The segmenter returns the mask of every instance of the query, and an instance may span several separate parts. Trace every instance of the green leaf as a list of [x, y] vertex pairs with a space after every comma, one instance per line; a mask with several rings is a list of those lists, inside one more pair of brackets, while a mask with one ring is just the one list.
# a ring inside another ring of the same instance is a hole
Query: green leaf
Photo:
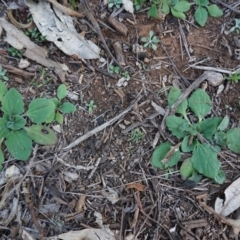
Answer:
[[205, 138], [210, 139], [211, 139], [214, 134], [217, 130], [218, 127], [222, 120], [222, 118], [214, 117], [213, 118], [209, 118], [205, 120], [199, 124], [199, 131]]
[[208, 6], [207, 5], [208, 12], [210, 16], [215, 17], [221, 17], [223, 15], [223, 11], [215, 4], [213, 4]]
[[5, 84], [1, 81], [0, 82], [0, 103], [2, 101], [3, 97], [7, 92], [7, 88]]
[[56, 121], [60, 124], [63, 124], [63, 115], [61, 113], [57, 112], [56, 111], [56, 116], [55, 117]]
[[200, 6], [199, 6], [195, 12], [194, 17], [196, 21], [200, 26], [204, 27], [207, 21], [208, 15], [208, 13], [206, 9]]
[[196, 89], [198, 90], [195, 90], [188, 100], [189, 106], [194, 113], [199, 119], [201, 122], [201, 120], [205, 115], [209, 114], [212, 108], [212, 102], [209, 96], [205, 91], [201, 89]]
[[209, 0], [195, 0], [195, 3], [198, 5], [203, 6], [207, 6], [209, 4]]
[[161, 9], [160, 9], [163, 14], [169, 14], [170, 11], [169, 4], [165, 2], [164, 1], [161, 7]]
[[171, 12], [174, 17], [181, 19], [185, 19], [186, 17], [184, 13], [179, 11], [176, 11], [172, 6], [171, 8]]
[[33, 122], [39, 124], [45, 122], [52, 113], [53, 111], [54, 113], [55, 106], [53, 102], [53, 101], [43, 98], [38, 98], [34, 100], [29, 104], [28, 110], [26, 114], [31, 120]]
[[240, 128], [234, 128], [230, 129], [226, 134], [227, 140], [227, 145], [229, 149], [236, 153], [240, 153]]
[[[169, 94], [168, 95], [168, 106], [171, 107], [178, 99], [182, 93], [180, 89], [176, 87], [172, 87], [170, 90]], [[184, 99], [177, 107], [176, 112], [183, 115], [184, 116], [186, 115], [186, 111], [188, 106], [188, 102], [187, 99]]]
[[60, 112], [61, 110], [64, 114], [71, 113], [75, 112], [77, 110], [75, 106], [76, 105], [71, 104], [73, 103], [68, 102], [64, 102], [61, 106], [60, 108]]
[[182, 129], [183, 125], [189, 125], [187, 121], [186, 120], [176, 116], [172, 115], [170, 116], [168, 116], [166, 120], [166, 124], [168, 128], [172, 133], [175, 136], [179, 139], [185, 137], [187, 133]]
[[214, 136], [215, 143], [221, 146], [222, 146], [226, 147], [227, 145], [227, 134], [224, 132], [217, 132]]
[[153, 4], [149, 9], [148, 12], [148, 16], [155, 18], [158, 18], [158, 10], [156, 6], [156, 5]]
[[215, 178], [217, 175], [219, 171], [220, 167], [220, 163], [217, 157], [217, 153], [213, 150], [212, 150], [210, 146], [205, 143], [204, 144], [200, 144], [195, 147], [193, 151], [193, 154], [191, 160], [193, 164], [193, 167], [200, 173], [210, 178]]
[[2, 163], [3, 163], [5, 159], [4, 160], [4, 155], [1, 149], [0, 150], [0, 172], [3, 168]]
[[177, 150], [171, 157], [164, 166], [166, 168], [171, 167], [176, 165], [181, 158], [181, 154], [179, 150]]
[[22, 113], [23, 113], [24, 109], [24, 105], [21, 94], [14, 88], [11, 88], [4, 96], [2, 100], [2, 111], [11, 115], [18, 115]]
[[219, 170], [218, 174], [217, 175], [214, 179], [215, 182], [219, 184], [223, 184], [224, 183], [226, 179], [226, 175], [224, 171], [223, 170]]
[[3, 117], [6, 123], [7, 128], [14, 130], [18, 130], [22, 128], [26, 125], [26, 120], [24, 118], [19, 115], [14, 115], [4, 114], [4, 116]]
[[174, 9], [175, 10], [179, 12], [186, 12], [190, 10], [191, 4], [189, 2], [182, 0], [184, 1], [180, 1], [173, 7]]
[[183, 179], [184, 180], [185, 180], [191, 176], [192, 176], [192, 175], [194, 171], [193, 165], [191, 161], [191, 158], [188, 158], [184, 160], [180, 168], [180, 174]]
[[182, 142], [181, 147], [182, 152], [189, 152], [193, 151], [194, 147], [196, 146], [198, 141], [197, 141], [194, 139], [193, 138], [191, 143], [190, 140], [191, 136], [185, 136]]
[[171, 143], [170, 142], [167, 142], [163, 143], [156, 147], [152, 155], [151, 162], [151, 164], [155, 167], [160, 169], [164, 169], [165, 168], [161, 161], [162, 161], [169, 151], [171, 147]]
[[10, 132], [11, 131], [7, 128], [5, 120], [2, 118], [0, 118], [0, 140], [6, 137]]
[[196, 172], [194, 172], [192, 176], [187, 179], [193, 181], [197, 184], [201, 181], [202, 177], [202, 175], [201, 175]]
[[229, 117], [226, 115], [221, 122], [218, 127], [217, 130], [222, 131], [223, 131], [228, 127], [229, 121]]
[[33, 126], [23, 128], [26, 130], [26, 131], [29, 138], [30, 138], [37, 143], [43, 145], [52, 145], [56, 143], [57, 141], [57, 137], [55, 134], [49, 127], [41, 125], [31, 125]]
[[30, 138], [28, 136], [25, 130], [20, 130], [18, 131], [14, 131], [10, 132], [8, 136], [6, 138], [5, 144], [8, 150], [13, 157], [19, 160], [27, 160], [29, 157], [31, 153], [32, 149], [32, 142]]
[[56, 114], [54, 110], [46, 120], [45, 123], [50, 124], [48, 123], [52, 123], [55, 119], [55, 116]]
[[52, 98], [49, 100], [53, 101], [54, 105], [55, 103], [55, 108], [59, 108], [60, 104], [60, 101], [56, 98]]
[[57, 92], [57, 96], [59, 100], [60, 100], [66, 97], [68, 93], [66, 86], [63, 84], [62, 84], [58, 87]]

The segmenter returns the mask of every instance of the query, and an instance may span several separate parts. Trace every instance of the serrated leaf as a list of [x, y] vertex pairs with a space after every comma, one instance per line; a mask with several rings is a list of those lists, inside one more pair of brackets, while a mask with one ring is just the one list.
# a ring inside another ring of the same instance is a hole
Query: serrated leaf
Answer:
[[207, 6], [209, 4], [209, 0], [195, 0], [195, 3], [198, 5], [203, 6]]
[[209, 118], [205, 120], [199, 124], [199, 131], [205, 138], [210, 139], [211, 139], [214, 134], [217, 130], [218, 127], [222, 120], [222, 118], [215, 117], [213, 118]]
[[32, 149], [32, 142], [30, 138], [28, 136], [25, 130], [21, 130], [17, 131], [14, 131], [10, 132], [8, 136], [6, 138], [5, 144], [8, 150], [12, 156], [18, 160], [24, 160], [24, 161], [28, 159], [31, 153]]
[[219, 184], [223, 184], [224, 183], [226, 179], [226, 175], [224, 171], [220, 170], [219, 171], [217, 175], [214, 179], [215, 182]]
[[4, 155], [1, 149], [0, 150], [0, 172], [3, 168], [2, 163], [3, 163], [5, 159], [4, 160]]
[[0, 82], [0, 103], [2, 101], [3, 97], [7, 92], [7, 88], [5, 84], [1, 81]]
[[153, 4], [149, 9], [148, 12], [148, 16], [155, 18], [158, 18], [158, 10], [156, 6], [156, 5]]
[[26, 121], [22, 116], [18, 115], [14, 115], [4, 114], [4, 117], [3, 117], [6, 123], [7, 128], [14, 130], [19, 130], [25, 126], [26, 125]]
[[182, 142], [181, 147], [182, 152], [189, 152], [193, 151], [194, 147], [196, 146], [198, 141], [197, 141], [194, 139], [191, 140], [192, 136], [185, 136]]
[[66, 84], [62, 84], [58, 87], [57, 92], [57, 96], [59, 100], [60, 100], [66, 97], [68, 93], [67, 89], [65, 85]]
[[205, 91], [201, 89], [196, 89], [190, 97], [188, 101], [188, 104], [191, 109], [194, 113], [199, 119], [200, 120], [205, 116], [210, 113], [210, 112], [212, 108], [212, 102], [209, 96]]
[[[176, 87], [172, 87], [170, 90], [169, 94], [168, 95], [168, 106], [170, 107], [177, 101], [181, 94], [182, 93], [180, 89]], [[187, 99], [185, 99], [177, 106], [176, 113], [182, 114], [184, 116], [186, 115], [186, 111], [188, 106], [188, 102]]]
[[208, 15], [208, 14], [207, 10], [203, 7], [199, 6], [195, 12], [194, 17], [196, 21], [200, 26], [204, 27], [207, 21]]
[[56, 116], [55, 117], [56, 121], [60, 124], [63, 124], [63, 115], [61, 113], [57, 112], [56, 111]]
[[179, 12], [186, 12], [190, 10], [191, 4], [189, 2], [182, 0], [184, 1], [180, 1], [174, 5], [173, 9], [174, 7], [174, 11], [175, 10]]
[[223, 15], [223, 11], [215, 4], [213, 4], [208, 6], [207, 5], [208, 12], [210, 16], [215, 17], [221, 17]]
[[215, 143], [221, 146], [222, 146], [226, 147], [227, 145], [227, 136], [225, 132], [217, 132], [216, 134], [215, 132], [214, 139]]
[[193, 165], [191, 161], [191, 158], [188, 158], [184, 160], [180, 168], [180, 174], [183, 179], [184, 180], [185, 180], [191, 176], [192, 176], [192, 175], [194, 171]]
[[4, 96], [2, 100], [2, 111], [5, 113], [12, 115], [18, 115], [23, 113], [24, 109], [24, 105], [21, 94], [14, 88], [11, 88]]
[[57, 137], [55, 134], [49, 127], [41, 125], [31, 125], [33, 126], [23, 128], [26, 130], [28, 137], [32, 139], [35, 142], [39, 144], [46, 145], [52, 145], [56, 143], [57, 141]]
[[229, 130], [226, 134], [227, 140], [227, 144], [228, 148], [234, 152], [235, 153], [240, 153], [240, 128], [233, 128]]
[[186, 17], [186, 16], [183, 12], [177, 11], [172, 7], [171, 8], [171, 12], [174, 17], [181, 19], [185, 19]]
[[229, 117], [226, 115], [222, 120], [217, 129], [217, 130], [222, 131], [223, 131], [228, 127], [229, 121]]
[[211, 178], [215, 178], [217, 175], [219, 171], [220, 167], [220, 163], [217, 157], [217, 153], [213, 150], [212, 150], [210, 146], [205, 143], [204, 144], [200, 144], [195, 147], [193, 151], [193, 154], [191, 160], [193, 164], [193, 167], [200, 173], [207, 177]]
[[179, 139], [185, 137], [187, 133], [182, 129], [183, 125], [189, 125], [187, 121], [186, 120], [176, 116], [172, 115], [170, 116], [168, 116], [166, 120], [166, 125], [170, 131], [171, 131], [173, 135], [177, 137]]
[[73, 103], [67, 102], [65, 102], [61, 105], [60, 110], [61, 112], [62, 110], [62, 113], [66, 114], [75, 112], [77, 110], [75, 106], [76, 105], [71, 104]]
[[0, 118], [0, 140], [6, 137], [10, 132], [11, 131], [7, 128], [5, 120], [2, 118]]
[[26, 114], [31, 120], [33, 122], [39, 124], [45, 122], [52, 113], [53, 111], [54, 113], [55, 105], [51, 100], [43, 98], [38, 98], [34, 100], [29, 104], [28, 110]]

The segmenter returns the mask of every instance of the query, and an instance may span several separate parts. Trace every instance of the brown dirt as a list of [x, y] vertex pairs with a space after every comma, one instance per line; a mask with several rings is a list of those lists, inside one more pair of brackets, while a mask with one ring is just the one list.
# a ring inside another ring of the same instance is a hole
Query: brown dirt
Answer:
[[[35, 217], [44, 229], [44, 235], [48, 237], [74, 230], [79, 230], [93, 227], [98, 228], [94, 212], [101, 212], [104, 223], [117, 235], [118, 239], [126, 239], [131, 233], [141, 240], [164, 239], [239, 239], [239, 236], [235, 238], [230, 227], [220, 223], [216, 218], [200, 205], [199, 201], [207, 200], [207, 204], [213, 208], [216, 197], [222, 194], [227, 185], [239, 176], [238, 155], [225, 155], [228, 161], [222, 160], [222, 169], [226, 172], [227, 178], [226, 183], [220, 186], [205, 178], [198, 185], [191, 189], [187, 189], [179, 173], [179, 166], [174, 167], [171, 172], [155, 170], [151, 165], [150, 161], [153, 150], [152, 144], [163, 119], [160, 115], [152, 119], [146, 119], [156, 112], [151, 105], [151, 100], [164, 108], [167, 106], [166, 91], [160, 92], [177, 80], [183, 90], [204, 72], [190, 67], [189, 59], [181, 40], [178, 21], [170, 16], [164, 21], [149, 19], [145, 13], [137, 13], [135, 25], [123, 20], [129, 31], [128, 36], [124, 37], [116, 32], [112, 33], [109, 29], [102, 27], [102, 31], [110, 50], [114, 52], [112, 46], [114, 42], [119, 41], [124, 44], [126, 64], [125, 70], [129, 71], [131, 78], [127, 86], [122, 88], [123, 99], [116, 92], [116, 80], [97, 72], [93, 72], [82, 63], [57, 51], [50, 57], [68, 65], [72, 72], [67, 78], [66, 84], [70, 92], [76, 93], [79, 97], [77, 101], [71, 100], [78, 108], [78, 112], [66, 116], [57, 145], [50, 147], [39, 146], [36, 154], [31, 160], [24, 162], [17, 161], [6, 155], [6, 159], [0, 181], [5, 170], [12, 165], [18, 166], [23, 176], [30, 167], [27, 176], [30, 180], [30, 193]], [[239, 67], [239, 62], [234, 54], [231, 56], [226, 46], [226, 42], [233, 53], [237, 47], [233, 38], [236, 34], [223, 34], [229, 28], [233, 19], [237, 17], [234, 12], [227, 12], [222, 18], [216, 19], [210, 18], [204, 28], [197, 27], [193, 24], [186, 21], [180, 21], [189, 45], [196, 59], [194, 63], [205, 60], [201, 65], [222, 69], [232, 70]], [[39, 239], [39, 233], [30, 214], [29, 207], [21, 188], [9, 196], [0, 212], [0, 240], [11, 239], [23, 239], [20, 231], [25, 230], [35, 238]], [[224, 80], [224, 91], [217, 96], [218, 87], [207, 86], [207, 90], [214, 102], [214, 115], [221, 116], [229, 115], [233, 126], [239, 126], [240, 112], [240, 84]], [[54, 73], [46, 69], [47, 73], [53, 80], [43, 85], [39, 70], [33, 70], [37, 77], [28, 79], [9, 73], [9, 86], [15, 87], [22, 92], [26, 101], [41, 96], [53, 96], [60, 83]], [[64, 162], [73, 166], [66, 166], [56, 159], [64, 154], [62, 149], [80, 136], [114, 117], [127, 108], [141, 91], [142, 98], [137, 106], [117, 122], [74, 147], [64, 158]], [[148, 35], [150, 30], [154, 31], [161, 41], [156, 52], [148, 49], [146, 58], [138, 60], [140, 64], [145, 65], [145, 69], [141, 69], [136, 65], [137, 57], [132, 50], [132, 45], [140, 42], [140, 38]], [[7, 45], [2, 35], [0, 62], [17, 67], [19, 59], [6, 56]], [[144, 138], [138, 143], [129, 141], [131, 130], [124, 134], [129, 126], [137, 126], [144, 134]], [[2, 226], [3, 220], [9, 216], [14, 198], [18, 199], [18, 211], [8, 225]], [[85, 204], [80, 212], [76, 212], [75, 205], [82, 195], [86, 196]], [[93, 1], [91, 6], [97, 19], [106, 9], [99, 11], [97, 1]], [[101, 46], [100, 39], [88, 29], [86, 37]], [[97, 107], [92, 114], [87, 113], [86, 104], [93, 99]], [[135, 188], [126, 189], [129, 183], [145, 185], [145, 191], [139, 191]], [[85, 166], [96, 166], [95, 172], [75, 169], [77, 165]], [[109, 193], [117, 194], [118, 201], [113, 204], [109, 199]], [[6, 184], [0, 182], [0, 197], [2, 197]], [[31, 63], [31, 69], [39, 68], [36, 63]], [[76, 21], [76, 28], [81, 29], [81, 24]], [[158, 144], [165, 140], [160, 136]], [[91, 61], [95, 66], [98, 61]], [[107, 18], [102, 20], [107, 24]], [[106, 66], [102, 69], [107, 72]]]

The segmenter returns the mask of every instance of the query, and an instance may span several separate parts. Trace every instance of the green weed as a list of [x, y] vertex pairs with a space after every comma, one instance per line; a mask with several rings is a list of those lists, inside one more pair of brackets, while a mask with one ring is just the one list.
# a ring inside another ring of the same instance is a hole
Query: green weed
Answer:
[[141, 130], [137, 128], [137, 129], [132, 130], [130, 135], [130, 139], [129, 137], [128, 141], [133, 141], [131, 142], [137, 143], [141, 140], [143, 139], [144, 135], [141, 131]]
[[158, 49], [157, 48], [157, 45], [156, 44], [160, 42], [158, 38], [155, 36], [153, 31], [152, 30], [149, 32], [149, 36], [147, 37], [143, 37], [141, 38], [141, 42], [145, 43], [144, 44], [143, 46], [146, 48], [150, 48], [154, 50]]
[[97, 108], [97, 107], [94, 102], [94, 100], [91, 100], [90, 102], [86, 104], [86, 106], [88, 109], [89, 114], [93, 113], [94, 109]]
[[0, 66], [0, 80], [8, 81], [9, 79], [7, 75], [5, 74], [7, 74], [7, 70], [3, 69], [1, 65]]
[[22, 58], [22, 52], [17, 49], [13, 47], [9, 47], [8, 50], [7, 48], [8, 52], [12, 55], [10, 56]]

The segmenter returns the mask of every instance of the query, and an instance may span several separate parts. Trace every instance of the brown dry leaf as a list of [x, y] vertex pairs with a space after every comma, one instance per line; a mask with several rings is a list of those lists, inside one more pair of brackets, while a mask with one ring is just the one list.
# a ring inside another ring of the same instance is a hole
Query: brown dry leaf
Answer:
[[81, 195], [79, 199], [76, 204], [75, 208], [76, 212], [80, 213], [84, 211], [85, 205], [86, 195]]
[[32, 15], [34, 22], [41, 33], [48, 41], [52, 42], [60, 49], [66, 54], [70, 56], [75, 55], [80, 59], [95, 59], [100, 57], [99, 55], [100, 51], [99, 47], [91, 41], [87, 40], [77, 32], [75, 28], [73, 23], [73, 19], [65, 14], [53, 5], [52, 8], [50, 3], [45, 1], [39, 1], [36, 3], [31, 0], [25, 0], [26, 5], [28, 6]]
[[62, 234], [58, 235], [58, 238], [62, 240], [100, 240], [116, 240], [116, 239], [112, 234], [107, 232], [106, 230], [101, 229], [97, 229], [91, 228], [93, 229], [86, 229], [78, 231], [72, 231]]
[[16, 28], [13, 24], [9, 23], [4, 17], [0, 18], [0, 25], [3, 27], [6, 32], [6, 37], [4, 40], [10, 44], [10, 45], [19, 50], [27, 49], [26, 50], [23, 54], [26, 57], [40, 64], [49, 68], [50, 67], [54, 68], [55, 71], [58, 75], [62, 81], [65, 81], [65, 75], [61, 65], [60, 64], [49, 59], [47, 59], [47, 54], [46, 50], [45, 50], [34, 43], [21, 31]]
[[139, 183], [129, 183], [128, 185], [127, 183], [126, 189], [132, 189], [133, 188], [139, 191], [145, 191], [146, 188], [147, 187]]
[[217, 198], [215, 202], [215, 211], [219, 214], [223, 216], [227, 216], [240, 207], [240, 187], [239, 189], [240, 182], [240, 178], [239, 178], [233, 182], [224, 192], [225, 196], [225, 200], [220, 198]]

